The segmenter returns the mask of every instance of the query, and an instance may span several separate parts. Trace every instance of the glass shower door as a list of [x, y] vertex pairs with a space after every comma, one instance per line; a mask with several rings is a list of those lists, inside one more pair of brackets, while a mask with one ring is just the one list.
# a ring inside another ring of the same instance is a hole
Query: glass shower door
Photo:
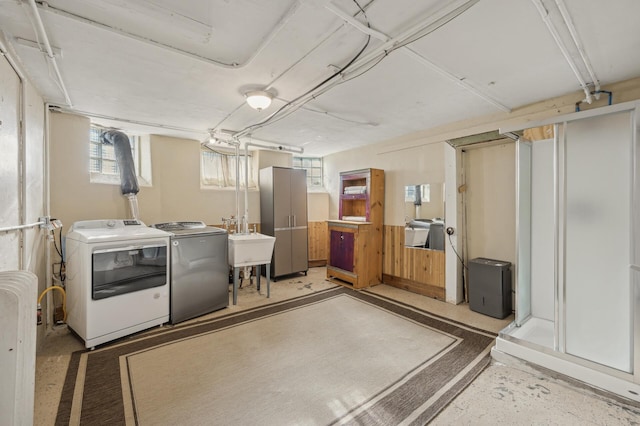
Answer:
[[632, 196], [633, 162], [632, 137], [629, 131], [631, 119], [629, 111], [566, 123], [564, 144], [564, 225], [564, 300], [565, 304], [564, 325], [566, 353], [626, 372], [632, 372], [632, 330], [630, 269], [632, 240]]
[[532, 147], [530, 142], [518, 140], [516, 144], [516, 170], [517, 218], [516, 245], [517, 249], [516, 272], [516, 295], [515, 322], [517, 326], [521, 326], [532, 314], [531, 299], [531, 240], [532, 224], [531, 220], [532, 160]]

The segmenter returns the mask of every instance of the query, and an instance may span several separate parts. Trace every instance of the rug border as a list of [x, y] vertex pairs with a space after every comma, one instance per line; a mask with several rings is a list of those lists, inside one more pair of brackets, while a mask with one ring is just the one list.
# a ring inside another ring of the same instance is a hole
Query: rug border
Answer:
[[385, 300], [403, 307], [415, 310], [427, 315], [435, 318], [441, 321], [445, 321], [470, 330], [475, 332], [493, 336], [494, 337], [498, 337], [498, 333], [490, 330], [488, 330], [473, 326], [457, 320], [451, 319], [445, 316], [433, 313], [422, 308], [417, 307], [408, 303], [397, 300], [387, 296], [372, 292], [370, 288], [361, 289], [362, 292]]
[[[481, 350], [475, 353], [480, 354], [493, 344], [496, 334], [447, 318], [399, 301], [368, 291], [358, 291], [342, 286], [336, 286], [316, 292], [252, 308], [182, 325], [173, 326], [169, 328], [140, 335], [129, 336], [107, 344], [93, 351], [87, 349], [73, 352], [65, 379], [56, 418], [56, 425], [68, 424], [73, 408], [73, 394], [75, 390], [75, 383], [81, 356], [94, 357], [101, 354], [105, 357], [118, 357], [125, 353], [131, 353], [138, 350], [130, 345], [154, 346], [159, 345], [164, 341], [177, 339], [169, 337], [178, 332], [194, 335], [201, 334], [198, 330], [189, 333], [190, 329], [219, 325], [224, 327], [247, 321], [257, 313], [261, 316], [270, 315], [273, 310], [279, 308], [283, 310], [293, 309], [343, 294], [353, 297], [363, 302], [371, 303], [378, 308], [400, 315], [409, 320], [415, 321], [429, 327], [429, 323], [433, 323], [432, 327], [442, 333], [451, 334], [449, 330], [462, 335], [474, 336], [473, 341], [480, 339], [486, 342]], [[432, 412], [431, 419], [444, 408], [482, 372], [490, 362], [490, 355], [487, 355], [472, 367], [475, 374], [468, 373], [455, 383], [463, 385], [446, 392], [432, 403], [431, 408], [438, 402], [439, 408]], [[352, 421], [358, 424], [358, 416], [368, 412], [366, 409], [363, 413], [356, 414]], [[379, 396], [378, 392], [366, 401], [368, 402]], [[122, 401], [122, 389], [116, 396]], [[144, 341], [159, 340], [155, 342], [144, 345]], [[357, 411], [359, 406], [348, 412]], [[448, 378], [447, 383], [456, 376]], [[110, 354], [115, 349], [116, 355]], [[371, 408], [375, 408], [377, 401]], [[389, 397], [384, 395], [383, 400]], [[397, 390], [390, 392], [394, 394]]]

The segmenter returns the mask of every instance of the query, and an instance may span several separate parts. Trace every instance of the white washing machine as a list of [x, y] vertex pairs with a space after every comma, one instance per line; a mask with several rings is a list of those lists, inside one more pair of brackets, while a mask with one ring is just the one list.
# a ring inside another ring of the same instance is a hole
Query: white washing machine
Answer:
[[85, 341], [85, 347], [90, 348], [145, 329], [168, 322], [169, 316], [170, 264], [168, 260], [170, 234], [161, 230], [148, 227], [140, 220], [95, 220], [75, 222], [65, 238], [67, 325]]

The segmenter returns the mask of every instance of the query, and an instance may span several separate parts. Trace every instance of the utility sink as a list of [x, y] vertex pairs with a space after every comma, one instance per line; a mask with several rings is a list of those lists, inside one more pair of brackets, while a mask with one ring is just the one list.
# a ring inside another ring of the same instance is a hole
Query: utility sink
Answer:
[[228, 257], [229, 265], [233, 267], [242, 267], [255, 265], [270, 264], [275, 242], [275, 237], [257, 233], [250, 233], [248, 234], [229, 234], [228, 239]]
[[428, 236], [429, 230], [428, 228], [411, 228], [407, 227], [405, 230], [405, 246], [424, 247]]

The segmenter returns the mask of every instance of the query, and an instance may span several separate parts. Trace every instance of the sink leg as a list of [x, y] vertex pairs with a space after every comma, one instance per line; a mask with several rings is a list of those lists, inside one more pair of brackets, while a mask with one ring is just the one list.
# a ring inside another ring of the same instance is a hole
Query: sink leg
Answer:
[[267, 298], [271, 297], [270, 296], [270, 263], [269, 263], [265, 265], [266, 271], [267, 289]]
[[256, 282], [258, 293], [260, 290], [260, 281], [261, 269], [261, 265], [255, 265], [256, 271]]
[[239, 279], [239, 269], [238, 267], [234, 267], [233, 274], [233, 305], [237, 305], [238, 281]]

